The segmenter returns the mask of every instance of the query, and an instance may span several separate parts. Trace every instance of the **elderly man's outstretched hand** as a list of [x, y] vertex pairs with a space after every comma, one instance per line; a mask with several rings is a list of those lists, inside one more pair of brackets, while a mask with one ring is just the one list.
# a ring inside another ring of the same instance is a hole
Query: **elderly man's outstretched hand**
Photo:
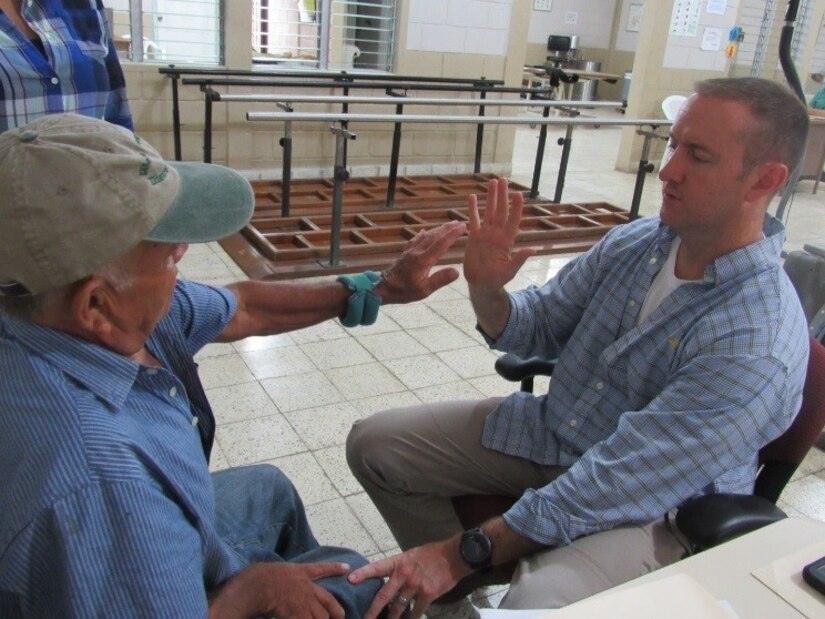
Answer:
[[384, 304], [395, 303], [407, 303], [425, 298], [438, 289], [456, 280], [459, 276], [458, 269], [449, 266], [433, 273], [429, 272], [466, 231], [466, 224], [458, 221], [451, 221], [433, 229], [420, 232], [408, 243], [400, 257], [383, 273], [383, 280], [375, 289]]

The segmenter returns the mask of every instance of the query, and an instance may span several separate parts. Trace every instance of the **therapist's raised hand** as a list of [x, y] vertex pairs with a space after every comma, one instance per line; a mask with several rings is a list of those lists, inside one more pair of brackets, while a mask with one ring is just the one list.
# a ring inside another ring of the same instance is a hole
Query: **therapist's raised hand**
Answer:
[[468, 202], [469, 211], [468, 234], [464, 262], [464, 275], [469, 285], [479, 290], [498, 291], [513, 278], [528, 258], [538, 253], [535, 248], [514, 249], [524, 206], [524, 197], [519, 191], [510, 195], [507, 179], [494, 179], [489, 182], [486, 205], [482, 217], [479, 212], [478, 200], [475, 194], [471, 195]]

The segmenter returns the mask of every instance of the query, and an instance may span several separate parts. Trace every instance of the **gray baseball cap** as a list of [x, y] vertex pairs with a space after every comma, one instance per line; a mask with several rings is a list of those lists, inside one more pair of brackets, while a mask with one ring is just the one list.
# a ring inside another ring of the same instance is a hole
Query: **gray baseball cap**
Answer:
[[249, 221], [255, 202], [250, 183], [235, 171], [219, 165], [165, 161], [152, 146], [128, 130], [104, 121], [75, 114], [54, 114], [0, 134], [0, 295], [39, 294], [84, 278], [123, 255], [143, 240], [176, 243], [196, 243], [216, 240], [236, 232]]

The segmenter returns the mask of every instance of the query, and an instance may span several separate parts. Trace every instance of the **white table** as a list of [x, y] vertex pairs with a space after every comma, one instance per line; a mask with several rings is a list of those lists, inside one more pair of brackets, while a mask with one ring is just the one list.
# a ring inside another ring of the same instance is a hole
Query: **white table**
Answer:
[[[679, 573], [689, 574], [717, 599], [728, 601], [742, 619], [798, 619], [804, 616], [750, 573], [778, 559], [825, 542], [825, 522], [799, 518], [788, 518], [644, 576], [614, 589], [636, 586]], [[825, 618], [825, 603], [821, 614]], [[801, 573], [804, 563], [798, 566]], [[819, 557], [810, 557], [809, 562]]]
[[[825, 522], [799, 518], [788, 518], [604, 592], [579, 603], [584, 604], [603, 596], [605, 602], [617, 593], [632, 594], [629, 613], [626, 597], [622, 609], [607, 605], [610, 610], [594, 613], [590, 607], [584, 615], [589, 619], [611, 619], [635, 616], [633, 610], [641, 599], [652, 600], [644, 591], [659, 581], [686, 574], [715, 600], [726, 602], [740, 619], [798, 619], [806, 617], [751, 573], [755, 571], [792, 556], [795, 560], [790, 572], [798, 575], [805, 564], [825, 555]], [[533, 619], [538, 617], [549, 619], [561, 611], [508, 611], [484, 610], [483, 617], [493, 619]], [[818, 593], [811, 591], [805, 595], [813, 595], [814, 612], [811, 617], [825, 617], [825, 595], [822, 600], [822, 612], [819, 614]], [[564, 610], [573, 611], [579, 604], [574, 604]]]

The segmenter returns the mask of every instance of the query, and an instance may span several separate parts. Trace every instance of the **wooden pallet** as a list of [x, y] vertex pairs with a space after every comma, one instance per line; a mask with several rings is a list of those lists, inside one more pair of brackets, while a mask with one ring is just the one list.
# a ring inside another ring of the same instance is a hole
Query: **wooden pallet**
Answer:
[[[489, 174], [469, 174], [465, 175], [444, 175], [409, 177], [397, 177], [393, 207], [426, 206], [452, 204], [460, 206], [466, 204], [467, 196], [473, 193], [482, 196], [486, 194], [487, 183], [497, 176]], [[291, 182], [289, 216], [331, 213], [334, 183], [332, 179], [305, 179]], [[343, 211], [361, 211], [387, 207], [388, 177], [365, 177], [349, 179], [343, 186]], [[280, 181], [254, 181], [253, 185], [256, 204], [255, 217], [281, 216], [282, 200], [282, 185]], [[514, 190], [527, 191], [527, 187], [511, 183]]]
[[[348, 181], [344, 188], [338, 265], [329, 265], [332, 221], [332, 181], [325, 179], [295, 181], [292, 186], [289, 217], [281, 217], [280, 182], [255, 183], [256, 209], [250, 224], [239, 233], [221, 241], [223, 247], [251, 279], [285, 279], [359, 271], [367, 269], [382, 270], [396, 258], [409, 239], [419, 232], [452, 220], [468, 221], [467, 198], [472, 192], [479, 196], [479, 205], [483, 210], [488, 182], [493, 175], [475, 174], [445, 176], [399, 177], [397, 181], [395, 207], [386, 209], [387, 178], [362, 178]], [[629, 221], [629, 213], [605, 202], [557, 204], [541, 199], [527, 202], [517, 245], [538, 247], [540, 253], [572, 253], [586, 251], [612, 227]], [[461, 238], [443, 258], [441, 263], [458, 263], [462, 259], [465, 240]], [[528, 193], [527, 187], [511, 183], [511, 190]]]

